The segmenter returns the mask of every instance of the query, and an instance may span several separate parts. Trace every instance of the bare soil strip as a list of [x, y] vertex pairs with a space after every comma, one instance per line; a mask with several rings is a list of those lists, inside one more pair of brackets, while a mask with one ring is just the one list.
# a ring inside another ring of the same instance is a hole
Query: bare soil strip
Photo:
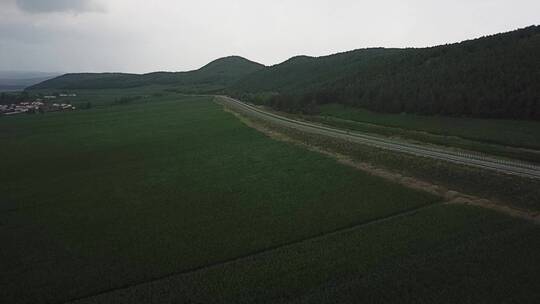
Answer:
[[220, 103], [226, 111], [233, 114], [245, 124], [250, 127], [257, 130], [275, 140], [286, 142], [326, 155], [335, 159], [340, 163], [368, 173], [400, 184], [406, 187], [427, 192], [442, 197], [446, 204], [460, 204], [477, 206], [504, 213], [513, 217], [525, 219], [540, 224], [540, 213], [528, 210], [519, 209], [511, 207], [503, 202], [489, 200], [475, 196], [450, 190], [450, 189], [422, 180], [416, 178], [404, 176], [400, 174], [376, 167], [368, 163], [357, 161], [346, 155], [333, 152], [318, 146], [309, 145], [299, 140], [290, 137], [273, 129], [266, 124], [262, 124], [255, 121], [229, 107], [224, 103]]

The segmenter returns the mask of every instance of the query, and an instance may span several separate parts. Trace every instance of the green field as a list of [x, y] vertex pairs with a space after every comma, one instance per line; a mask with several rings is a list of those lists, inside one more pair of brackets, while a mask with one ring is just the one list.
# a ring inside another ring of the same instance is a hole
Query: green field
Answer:
[[[436, 205], [440, 198], [411, 190], [341, 165], [329, 158], [286, 143], [276, 142], [246, 126], [207, 97], [189, 97], [147, 89], [82, 92], [78, 98], [90, 98], [97, 106], [81, 111], [0, 118], [0, 159], [4, 160], [0, 174], [0, 273], [0, 303], [37, 303], [62, 302], [131, 286], [136, 288], [103, 295], [111, 303], [124, 299], [128, 302], [244, 302], [276, 302], [290, 300], [329, 302], [334, 295], [355, 296], [349, 291], [359, 286], [371, 291], [364, 296], [384, 295], [383, 299], [392, 303], [418, 289], [417, 298], [429, 303], [431, 299], [445, 299], [443, 273], [450, 272], [451, 286], [446, 292], [461, 290], [463, 296], [472, 301], [487, 293], [492, 281], [518, 300], [538, 299], [537, 275], [540, 266], [534, 257], [539, 250], [537, 226], [486, 211], [468, 207]], [[382, 222], [376, 221], [419, 208], [419, 213]], [[146, 96], [133, 102], [118, 104], [113, 101], [125, 96]], [[415, 281], [410, 283], [404, 271], [415, 270]], [[460, 289], [464, 279], [476, 282], [467, 289]], [[157, 291], [139, 284], [151, 281]], [[384, 292], [385, 285], [392, 286], [392, 292]]]
[[415, 114], [390, 114], [378, 113], [356, 108], [351, 108], [335, 104], [321, 105], [321, 114], [316, 117], [306, 117], [312, 120], [340, 127], [389, 136], [397, 136], [407, 139], [464, 149], [540, 163], [540, 122], [530, 121], [486, 119], [413, 115]]
[[10, 159], [3, 166], [0, 178], [3, 200], [0, 208], [2, 228], [2, 293], [11, 303], [21, 299], [51, 301], [63, 300], [214, 263], [271, 247], [368, 221], [436, 202], [437, 198], [403, 188], [338, 165], [332, 160], [283, 143], [275, 142], [247, 127], [208, 98], [200, 97], [169, 101], [140, 103], [67, 113], [12, 117], [0, 121], [1, 159]]
[[147, 303], [174, 303], [174, 298], [180, 303], [537, 303], [540, 299], [540, 283], [537, 272], [540, 268], [540, 261], [537, 257], [540, 247], [540, 229], [536, 225], [513, 220], [503, 216], [472, 207], [438, 205], [407, 217], [358, 228], [286, 247], [231, 263], [128, 288], [81, 301], [76, 304], [119, 303], [133, 303], [139, 301]]

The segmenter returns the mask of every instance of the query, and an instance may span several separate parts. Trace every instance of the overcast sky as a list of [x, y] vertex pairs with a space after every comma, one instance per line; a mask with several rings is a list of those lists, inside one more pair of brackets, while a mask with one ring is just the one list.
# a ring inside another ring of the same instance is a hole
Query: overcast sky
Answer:
[[451, 1], [419, 0], [264, 0], [192, 0], [0, 0], [0, 70], [23, 70], [68, 72], [95, 71], [147, 72], [161, 70], [183, 71], [198, 68], [211, 60], [228, 55], [239, 55], [267, 65], [276, 64], [298, 54], [317, 56], [366, 47], [420, 47], [455, 42], [519, 28], [540, 23], [540, 0], [455, 0]]

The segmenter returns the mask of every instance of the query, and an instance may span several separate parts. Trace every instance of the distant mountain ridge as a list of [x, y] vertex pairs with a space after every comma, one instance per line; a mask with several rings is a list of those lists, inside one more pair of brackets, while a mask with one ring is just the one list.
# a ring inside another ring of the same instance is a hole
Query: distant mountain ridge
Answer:
[[145, 74], [111, 73], [85, 73], [67, 74], [41, 83], [28, 88], [28, 90], [51, 89], [67, 90], [68, 89], [92, 89], [115, 88], [129, 88], [150, 85], [201, 86], [208, 88], [222, 88], [228, 86], [237, 81], [241, 78], [258, 70], [264, 68], [264, 65], [259, 64], [238, 56], [231, 56], [215, 60], [208, 64], [197, 70], [186, 72], [156, 72]]
[[0, 91], [9, 91], [22, 90], [29, 86], [35, 85], [47, 80], [55, 77], [59, 75], [59, 73], [36, 72], [26, 71], [0, 71]]
[[318, 104], [337, 103], [383, 112], [440, 115], [540, 120], [540, 26], [531, 26], [526, 28], [458, 43], [426, 48], [391, 49], [381, 48], [362, 49], [321, 57], [296, 56], [280, 64], [267, 67], [240, 57], [230, 57], [219, 59], [196, 71], [177, 73], [158, 72], [143, 75], [123, 74], [69, 74], [39, 84], [29, 89], [121, 88], [155, 84], [173, 85], [183, 92], [217, 92], [231, 95], [246, 101], [267, 105], [283, 111], [300, 112], [315, 112]]

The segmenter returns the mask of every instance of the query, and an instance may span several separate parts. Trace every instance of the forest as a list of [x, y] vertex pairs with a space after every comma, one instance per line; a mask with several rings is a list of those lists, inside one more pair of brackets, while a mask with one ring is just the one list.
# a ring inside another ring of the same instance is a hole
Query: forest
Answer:
[[449, 45], [417, 49], [365, 49], [323, 57], [296, 57], [284, 63], [258, 71], [239, 82], [228, 90], [230, 94], [247, 101], [265, 104], [284, 111], [310, 113], [317, 112], [318, 104], [337, 103], [387, 113], [411, 113], [433, 115], [540, 120], [540, 26], [532, 26], [524, 29]]

